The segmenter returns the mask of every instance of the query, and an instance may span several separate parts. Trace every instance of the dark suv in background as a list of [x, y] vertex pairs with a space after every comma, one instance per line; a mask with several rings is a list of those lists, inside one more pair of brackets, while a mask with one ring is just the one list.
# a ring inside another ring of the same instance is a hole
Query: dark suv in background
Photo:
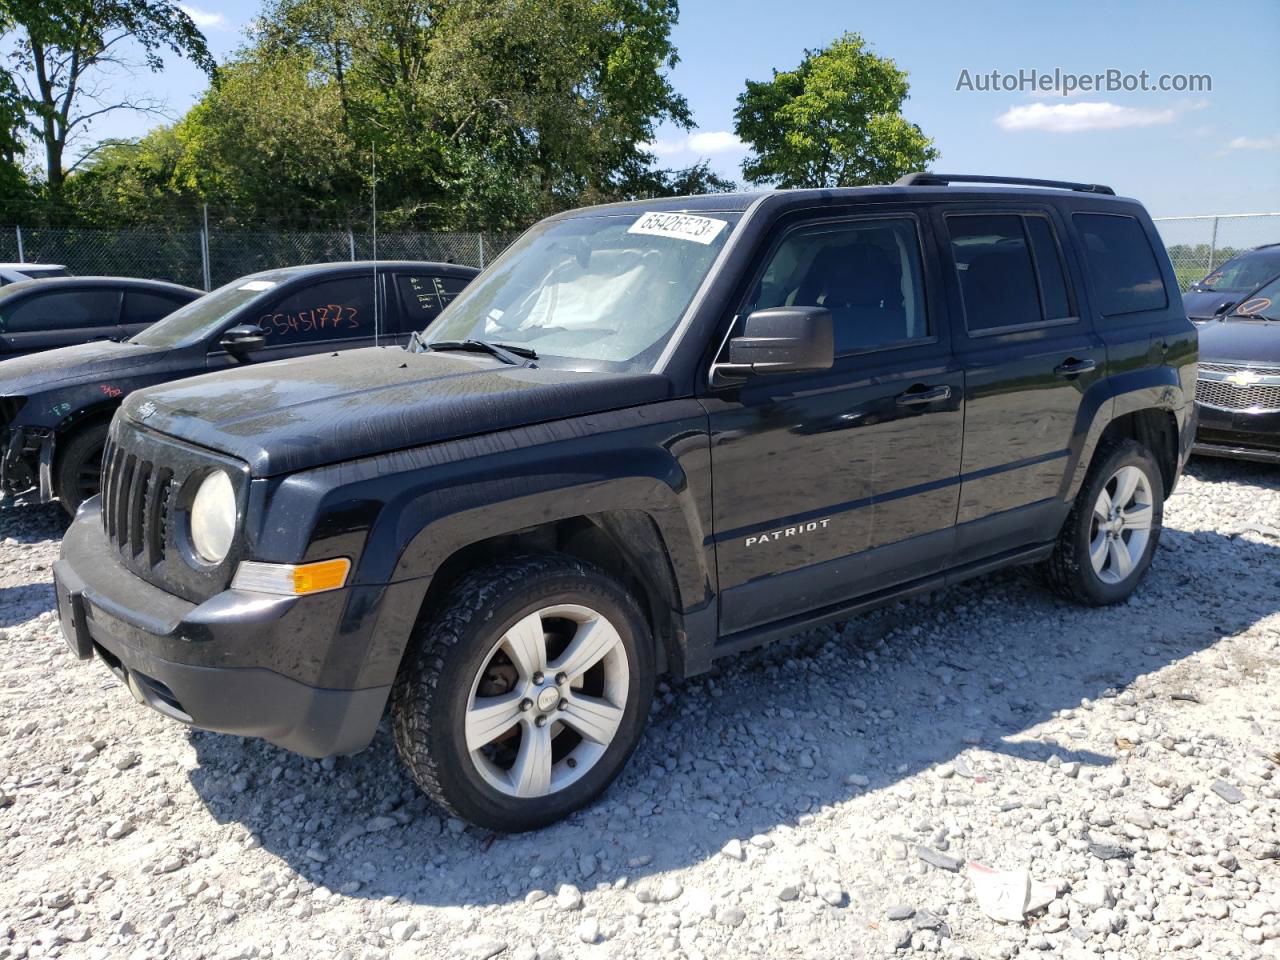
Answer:
[[1196, 345], [1165, 250], [1143, 206], [1098, 185], [920, 174], [886, 187], [698, 196], [575, 210], [536, 224], [464, 291], [408, 351], [366, 350], [228, 370], [134, 393], [111, 422], [102, 496], [86, 502], [70, 527], [54, 570], [61, 623], [75, 656], [102, 660], [143, 703], [181, 722], [265, 739], [315, 757], [367, 746], [389, 704], [397, 750], [419, 785], [449, 812], [494, 829], [521, 830], [549, 823], [592, 800], [619, 772], [641, 736], [659, 673], [683, 677], [787, 633], [1011, 564], [1038, 563], [1054, 589], [1083, 604], [1119, 603], [1139, 585], [1157, 549], [1163, 507], [1192, 447]]
[[[101, 460], [109, 420], [125, 396], [137, 388], [212, 370], [249, 366], [257, 368], [267, 361], [379, 345], [404, 345], [414, 331], [423, 329], [478, 271], [459, 265], [407, 261], [399, 262], [350, 262], [281, 268], [240, 278], [205, 296], [185, 288], [172, 288], [186, 305], [143, 331], [125, 325], [91, 343], [0, 363], [0, 492], [10, 496], [32, 490], [41, 502], [57, 498], [70, 513], [87, 497], [98, 491]], [[56, 289], [55, 284], [90, 284], [90, 280], [33, 281], [41, 291]], [[126, 306], [147, 289], [142, 280], [124, 293]], [[0, 317], [7, 316], [4, 296], [20, 284], [0, 292]]]

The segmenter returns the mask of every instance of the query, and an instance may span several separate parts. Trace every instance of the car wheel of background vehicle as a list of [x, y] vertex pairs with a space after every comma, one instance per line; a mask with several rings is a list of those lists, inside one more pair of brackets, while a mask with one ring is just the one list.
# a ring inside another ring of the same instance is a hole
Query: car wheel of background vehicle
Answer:
[[53, 480], [54, 491], [67, 513], [73, 516], [82, 502], [99, 492], [101, 473], [102, 459], [109, 428], [108, 424], [100, 424], [74, 433], [58, 453], [57, 466]]
[[616, 777], [637, 745], [646, 720], [656, 678], [652, 641], [644, 618], [629, 593], [596, 566], [564, 555], [533, 555], [509, 560], [469, 575], [452, 588], [447, 606], [417, 627], [392, 695], [393, 730], [399, 755], [421, 788], [452, 815], [490, 829], [516, 832], [549, 825], [593, 800]]
[[1134, 440], [1114, 441], [1098, 452], [1059, 536], [1053, 553], [1044, 566], [1048, 582], [1063, 596], [1090, 605], [1114, 604], [1127, 598], [1144, 576], [1152, 560], [1162, 530], [1163, 480], [1152, 453]]

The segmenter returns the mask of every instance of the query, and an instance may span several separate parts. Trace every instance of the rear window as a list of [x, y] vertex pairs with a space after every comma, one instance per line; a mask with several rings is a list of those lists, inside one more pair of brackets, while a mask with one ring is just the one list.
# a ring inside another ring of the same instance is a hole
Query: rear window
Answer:
[[402, 331], [424, 330], [469, 282], [466, 278], [408, 274], [398, 274], [396, 280], [406, 321], [402, 326]]
[[1121, 215], [1075, 213], [1073, 219], [1081, 237], [1099, 301], [1098, 307], [1101, 314], [1111, 316], [1162, 309], [1168, 306], [1168, 299], [1156, 257], [1145, 231], [1136, 218]]

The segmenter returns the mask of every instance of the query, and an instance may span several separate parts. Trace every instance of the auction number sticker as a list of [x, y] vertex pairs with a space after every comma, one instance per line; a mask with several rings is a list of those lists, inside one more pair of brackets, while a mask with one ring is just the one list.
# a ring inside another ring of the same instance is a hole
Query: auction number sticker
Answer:
[[727, 225], [727, 221], [712, 218], [679, 213], [651, 212], [642, 216], [628, 229], [627, 233], [634, 234], [668, 237], [709, 245]]

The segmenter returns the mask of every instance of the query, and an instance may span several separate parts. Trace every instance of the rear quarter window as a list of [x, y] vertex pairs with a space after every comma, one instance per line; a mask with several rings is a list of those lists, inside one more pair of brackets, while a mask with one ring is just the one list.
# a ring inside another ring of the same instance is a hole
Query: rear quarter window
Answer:
[[1092, 285], [1097, 295], [1099, 312], [1107, 317], [1167, 308], [1169, 302], [1156, 256], [1142, 224], [1134, 217], [1110, 214], [1074, 213], [1073, 220], [1081, 241], [1092, 278]]

